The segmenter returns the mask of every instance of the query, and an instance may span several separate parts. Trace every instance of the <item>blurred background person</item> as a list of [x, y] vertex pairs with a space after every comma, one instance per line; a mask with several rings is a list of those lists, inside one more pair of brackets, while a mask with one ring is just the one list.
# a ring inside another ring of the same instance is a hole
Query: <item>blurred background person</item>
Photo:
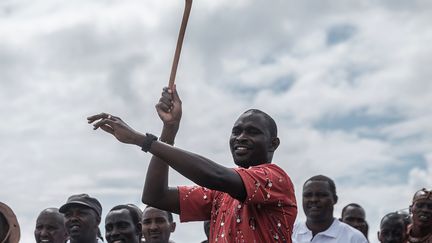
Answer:
[[37, 218], [34, 233], [36, 243], [65, 243], [68, 239], [68, 235], [65, 228], [65, 220], [63, 214], [61, 214], [57, 208], [47, 208], [42, 211]]
[[340, 220], [345, 223], [353, 227], [363, 233], [363, 234], [368, 240], [368, 231], [369, 227], [366, 218], [365, 210], [358, 204], [354, 203], [350, 203], [343, 208]]

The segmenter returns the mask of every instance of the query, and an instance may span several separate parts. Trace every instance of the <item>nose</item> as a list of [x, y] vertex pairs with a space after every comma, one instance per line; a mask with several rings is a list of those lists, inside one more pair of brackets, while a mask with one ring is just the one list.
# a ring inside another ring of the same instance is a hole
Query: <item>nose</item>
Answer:
[[153, 221], [150, 225], [149, 228], [152, 230], [159, 228], [158, 227], [157, 223]]
[[243, 142], [247, 140], [247, 137], [244, 131], [242, 132], [235, 137], [236, 141], [241, 142]]
[[319, 200], [319, 196], [318, 198], [316, 195], [312, 195], [309, 197], [309, 201], [314, 202], [320, 201]]
[[48, 230], [47, 232], [46, 228], [42, 228], [44, 229], [41, 229], [40, 234], [40, 236], [47, 236], [48, 234]]
[[117, 227], [113, 227], [113, 228], [110, 233], [111, 237], [115, 237], [119, 235], [120, 233], [119, 234], [119, 229]]

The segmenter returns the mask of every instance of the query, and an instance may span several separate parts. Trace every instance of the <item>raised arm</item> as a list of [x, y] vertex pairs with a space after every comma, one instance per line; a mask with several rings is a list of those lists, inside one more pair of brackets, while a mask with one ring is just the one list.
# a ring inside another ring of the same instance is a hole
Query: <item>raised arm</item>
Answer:
[[[148, 168], [142, 195], [142, 202], [148, 205], [179, 214], [179, 202], [178, 189], [175, 187], [168, 187], [168, 179], [169, 167], [167, 163], [158, 157], [153, 155]], [[163, 128], [159, 140], [164, 142], [170, 145], [174, 144], [175, 137], [179, 128], [182, 112], [181, 101], [177, 93], [172, 94], [171, 90], [164, 88], [162, 95], [156, 107], [159, 116], [163, 122]], [[171, 111], [169, 112], [160, 112], [160, 110]]]
[[[159, 115], [164, 122], [164, 129], [161, 136], [161, 141], [152, 141], [148, 151], [158, 158], [152, 158], [147, 176], [154, 171], [155, 175], [168, 174], [168, 168], [157, 165], [165, 163], [189, 179], [201, 186], [211, 189], [226, 192], [233, 197], [243, 202], [246, 197], [246, 191], [241, 178], [233, 169], [227, 168], [199, 155], [172, 146], [162, 141], [173, 142], [178, 128], [171, 124], [167, 124], [165, 120], [166, 116], [177, 117], [176, 112], [180, 112], [181, 118], [181, 102], [175, 89], [172, 96], [165, 94], [170, 90], [165, 90], [160, 101], [156, 107]], [[92, 123], [98, 120], [94, 125], [94, 129], [100, 128], [116, 137], [121, 142], [130, 144], [134, 144], [140, 147], [145, 143], [149, 143], [150, 137], [134, 130], [130, 127], [118, 117], [112, 116], [102, 113], [97, 115], [89, 117], [87, 122]], [[150, 205], [174, 212], [178, 212], [179, 208], [177, 188], [169, 188], [167, 177], [162, 177], [164, 180], [158, 180], [159, 184], [153, 180], [155, 177], [152, 173], [151, 177], [146, 179], [146, 183], [143, 194], [143, 198], [144, 202]], [[155, 190], [149, 187], [163, 188]]]

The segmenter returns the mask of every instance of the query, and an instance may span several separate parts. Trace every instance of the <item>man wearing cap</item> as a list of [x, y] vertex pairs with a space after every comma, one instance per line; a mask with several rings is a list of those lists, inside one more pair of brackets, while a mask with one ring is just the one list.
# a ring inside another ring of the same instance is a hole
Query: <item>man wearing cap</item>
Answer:
[[64, 205], [60, 207], [59, 211], [64, 214], [65, 218], [65, 226], [70, 238], [70, 243], [95, 243], [102, 242], [103, 239], [100, 232], [99, 227], [98, 227], [101, 221], [102, 207], [98, 200], [86, 194], [77, 194], [69, 197], [67, 201]]
[[20, 228], [16, 217], [14, 213], [11, 208], [10, 208], [5, 204], [1, 202], [0, 203], [0, 243], [18, 243], [20, 238]]
[[63, 215], [59, 211], [57, 208], [47, 208], [42, 211], [39, 215], [36, 221], [36, 224], [34, 232], [36, 243], [65, 243], [68, 239], [68, 235], [65, 228], [65, 219]]
[[432, 243], [432, 191], [424, 188], [415, 193], [410, 207], [410, 211], [412, 215], [412, 223], [408, 227], [408, 242], [413, 243]]

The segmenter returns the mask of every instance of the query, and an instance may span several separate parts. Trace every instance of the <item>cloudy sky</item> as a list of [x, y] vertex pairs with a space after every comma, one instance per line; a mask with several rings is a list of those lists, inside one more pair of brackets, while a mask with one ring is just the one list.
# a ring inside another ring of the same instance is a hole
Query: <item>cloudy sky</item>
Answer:
[[[415, 190], [432, 185], [432, 54], [432, 2], [427, 0], [368, 0], [364, 1], [336, 0], [307, 1], [280, 0], [262, 1], [258, 0], [216, 1], [196, 0], [192, 9], [177, 76], [177, 87], [183, 102], [184, 116], [175, 146], [196, 152], [226, 166], [233, 166], [227, 143], [232, 125], [241, 112], [252, 107], [266, 110], [278, 122], [281, 145], [275, 155], [274, 162], [286, 170], [294, 182], [299, 204], [299, 220], [304, 219], [300, 197], [302, 182], [316, 174], [328, 175], [336, 181], [339, 200], [334, 211], [337, 217], [346, 203], [357, 202], [365, 207], [370, 227], [369, 239], [374, 243], [379, 220], [386, 213], [407, 207]], [[118, 143], [110, 135], [92, 129], [86, 122], [87, 116], [104, 111], [121, 117], [137, 130], [158, 134], [162, 126], [154, 108], [163, 86], [167, 84], [183, 8], [184, 1], [94, 0], [59, 1], [1, 0], [0, 5], [0, 109], [2, 116], [0, 127], [0, 189], [0, 200], [13, 208], [21, 224], [22, 243], [34, 242], [33, 231], [37, 215], [44, 208], [63, 205], [69, 195], [84, 192], [96, 197], [103, 203], [104, 214], [114, 205], [131, 202], [141, 206], [140, 197], [150, 155], [142, 153], [139, 148]], [[178, 242], [198, 242], [204, 238], [201, 223], [186, 223], [178, 226], [172, 238]], [[170, 185], [188, 185], [193, 183], [173, 171], [170, 178]]]

